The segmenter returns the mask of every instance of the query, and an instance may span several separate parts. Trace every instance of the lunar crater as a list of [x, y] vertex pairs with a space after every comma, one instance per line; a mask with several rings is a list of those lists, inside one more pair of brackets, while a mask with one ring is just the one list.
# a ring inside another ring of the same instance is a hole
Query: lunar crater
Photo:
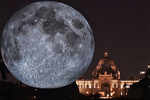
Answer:
[[39, 18], [42, 19], [40, 18], [45, 19], [47, 17], [46, 14], [48, 12], [48, 8], [44, 7], [40, 7], [35, 14], [35, 17]]
[[47, 18], [46, 21], [43, 22], [43, 30], [44, 30], [46, 34], [51, 34], [49, 33], [54, 34], [57, 32], [64, 33], [65, 29], [64, 31], [65, 27], [67, 27], [64, 23], [64, 21], [63, 20], [57, 21], [54, 17], [53, 19], [49, 18]]
[[77, 19], [73, 19], [72, 22], [75, 28], [80, 29], [82, 29], [84, 26], [81, 21]]

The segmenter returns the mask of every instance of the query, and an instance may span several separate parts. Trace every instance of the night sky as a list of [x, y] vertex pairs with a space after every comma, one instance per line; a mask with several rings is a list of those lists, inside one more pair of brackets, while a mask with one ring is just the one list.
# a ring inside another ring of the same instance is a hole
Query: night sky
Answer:
[[[99, 60], [99, 59], [103, 57], [104, 48], [111, 48], [112, 50], [112, 55], [115, 60], [119, 65], [119, 67], [121, 71], [121, 79], [126, 79], [130, 77], [131, 76], [135, 76], [138, 72], [138, 71], [142, 70], [145, 65], [150, 64], [150, 44], [149, 46], [150, 40], [150, 6], [148, 2], [135, 0], [124, 0], [126, 1], [118, 0], [66, 0], [56, 0], [62, 2], [71, 6], [83, 14], [88, 21], [91, 27], [92, 28], [96, 43], [95, 54], [93, 61], [93, 62], [90, 67], [89, 72], [95, 67]], [[13, 13], [17, 11], [17, 10], [34, 1], [40, 1], [38, 0], [1, 0], [0, 3], [0, 32], [2, 33], [3, 28], [5, 24]]]

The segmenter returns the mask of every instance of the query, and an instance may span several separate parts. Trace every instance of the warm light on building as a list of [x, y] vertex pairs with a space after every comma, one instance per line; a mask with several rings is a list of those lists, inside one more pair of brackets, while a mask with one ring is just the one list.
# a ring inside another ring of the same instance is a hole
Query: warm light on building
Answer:
[[[109, 53], [107, 52], [104, 53], [104, 58], [100, 59], [97, 66], [96, 67], [94, 71], [93, 73], [92, 71], [93, 78], [88, 80], [83, 79], [79, 80], [76, 81], [77, 84], [79, 88], [80, 93], [83, 94], [88, 95], [93, 94], [99, 94], [102, 96], [99, 98], [105, 98], [118, 97], [123, 95], [127, 95], [127, 93], [126, 89], [129, 89], [132, 84], [140, 81], [138, 80], [120, 80], [120, 71], [117, 67], [115, 63], [115, 61], [110, 58], [109, 57]], [[144, 72], [140, 72], [143, 73], [144, 75]]]
[[121, 93], [121, 97], [123, 95], [122, 91]]
[[148, 68], [150, 68], [150, 65], [148, 65]]
[[86, 90], [86, 94], [89, 94], [88, 90], [87, 92]]
[[106, 94], [103, 92], [99, 92], [100, 95], [103, 96]]
[[145, 71], [141, 71], [140, 73], [141, 75], [145, 74]]
[[130, 88], [129, 84], [128, 86], [127, 84], [126, 88]]
[[115, 92], [116, 91], [111, 92], [110, 96], [111, 95], [112, 97], [115, 93]]

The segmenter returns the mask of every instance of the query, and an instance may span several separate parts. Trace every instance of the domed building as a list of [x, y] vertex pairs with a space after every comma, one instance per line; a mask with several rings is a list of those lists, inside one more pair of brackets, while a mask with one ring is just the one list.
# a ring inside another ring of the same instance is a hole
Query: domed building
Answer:
[[99, 60], [97, 65], [93, 71], [92, 74], [92, 79], [81, 79], [76, 81], [77, 84], [79, 88], [79, 90], [81, 94], [90, 95], [94, 95], [98, 94], [102, 97], [101, 98], [105, 97], [104, 98], [108, 97], [110, 98], [114, 97], [118, 97], [122, 95], [127, 95], [122, 91], [124, 91], [126, 87], [124, 86], [127, 86], [127, 88], [134, 83], [138, 82], [138, 80], [120, 80], [120, 72], [115, 60], [111, 57], [109, 49], [104, 51], [104, 56]]
[[114, 60], [113, 59], [109, 57], [109, 52], [107, 51], [104, 52], [104, 57], [100, 59], [95, 69], [92, 74], [94, 76], [92, 77], [98, 78], [100, 74], [101, 75], [112, 75], [112, 78], [115, 79], [120, 79], [120, 73], [119, 69], [116, 64]]

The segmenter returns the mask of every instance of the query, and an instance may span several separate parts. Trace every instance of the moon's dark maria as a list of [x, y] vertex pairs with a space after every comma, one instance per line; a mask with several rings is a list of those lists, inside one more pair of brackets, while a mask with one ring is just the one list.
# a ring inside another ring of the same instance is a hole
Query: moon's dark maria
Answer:
[[88, 23], [84, 17], [77, 11], [71, 7], [65, 4], [57, 2], [44, 1], [42, 2], [35, 2], [28, 5], [14, 14], [5, 26], [3, 31], [1, 49], [2, 57], [9, 71], [20, 81], [29, 86], [39, 88], [57, 88], [65, 86], [70, 84], [77, 79], [86, 72], [92, 60], [94, 52], [95, 44], [93, 34], [91, 29]]

